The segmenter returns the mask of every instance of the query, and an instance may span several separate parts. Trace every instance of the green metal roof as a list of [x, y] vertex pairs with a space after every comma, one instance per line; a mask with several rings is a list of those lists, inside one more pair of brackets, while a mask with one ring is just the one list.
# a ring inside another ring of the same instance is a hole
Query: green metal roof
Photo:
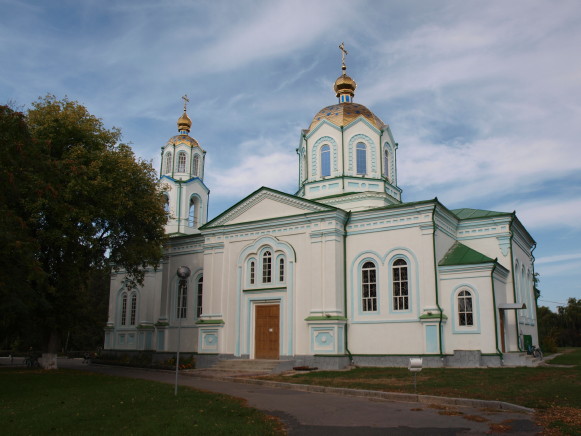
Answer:
[[511, 215], [511, 213], [503, 212], [491, 211], [478, 209], [464, 208], [459, 209], [455, 209], [450, 211], [460, 219], [481, 218], [504, 216]]
[[460, 243], [456, 242], [450, 249], [439, 263], [439, 266], [464, 265], [474, 264], [491, 263], [495, 262], [495, 260], [488, 257], [479, 252], [468, 247]]

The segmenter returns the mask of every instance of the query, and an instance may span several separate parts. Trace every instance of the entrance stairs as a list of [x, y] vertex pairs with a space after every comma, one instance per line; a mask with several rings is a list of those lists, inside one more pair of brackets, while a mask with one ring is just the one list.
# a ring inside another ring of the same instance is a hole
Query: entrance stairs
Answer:
[[259, 359], [255, 360], [243, 359], [226, 359], [224, 360], [220, 360], [215, 364], [212, 367], [187, 371], [192, 375], [207, 377], [248, 377], [272, 374], [282, 361], [278, 360], [271, 360]]

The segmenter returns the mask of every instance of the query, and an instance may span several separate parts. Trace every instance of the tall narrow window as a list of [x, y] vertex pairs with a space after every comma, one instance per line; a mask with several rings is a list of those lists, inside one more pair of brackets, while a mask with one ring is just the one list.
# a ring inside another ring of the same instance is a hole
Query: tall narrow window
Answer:
[[256, 262], [252, 261], [250, 263], [250, 283], [251, 285], [255, 284], [255, 263]]
[[284, 282], [285, 278], [285, 262], [284, 258], [280, 258], [279, 261], [279, 282]]
[[193, 176], [198, 177], [199, 173], [198, 171], [199, 165], [199, 155], [197, 154], [195, 154], [193, 160], [192, 168], [192, 172]]
[[387, 179], [389, 175], [389, 152], [387, 148], [385, 148], [384, 151], [384, 169], [383, 169], [385, 178], [386, 177]]
[[137, 296], [134, 294], [131, 299], [131, 304], [130, 321], [130, 325], [135, 325], [136, 323], [136, 312], [137, 300]]
[[472, 296], [470, 292], [465, 290], [461, 290], [458, 295], [458, 317], [460, 326], [474, 326], [473, 311]]
[[265, 251], [262, 258], [262, 282], [265, 283], [271, 283], [272, 281], [272, 256], [270, 251]]
[[177, 312], [176, 316], [179, 320], [187, 317], [187, 297], [188, 289], [187, 280], [180, 280], [178, 285]]
[[126, 325], [127, 304], [127, 295], [123, 295], [122, 300], [121, 319], [121, 325]]
[[182, 151], [178, 153], [178, 172], [182, 173], [185, 172], [186, 164], [186, 153]]
[[169, 198], [167, 194], [163, 194], [164, 200], [164, 210], [166, 213], [170, 213]]
[[377, 311], [377, 291], [376, 268], [374, 262], [367, 262], [363, 264], [361, 273], [362, 287], [362, 301], [363, 311]]
[[202, 313], [203, 293], [203, 276], [200, 276], [197, 283], [197, 317], [200, 317]]
[[193, 196], [190, 200], [189, 212], [188, 219], [188, 226], [191, 227], [197, 227], [196, 210], [196, 204], [195, 199]]
[[328, 145], [323, 145], [320, 152], [321, 158], [321, 176], [323, 177], [330, 176], [331, 172], [330, 167], [330, 146]]
[[167, 174], [171, 174], [172, 170], [172, 156], [171, 152], [167, 152], [165, 155], [165, 169], [164, 173]]
[[366, 170], [367, 165], [366, 156], [366, 145], [362, 143], [358, 143], [356, 147], [356, 158], [357, 174], [361, 175], [365, 175], [367, 171]]
[[409, 310], [409, 291], [408, 268], [406, 261], [402, 259], [397, 259], [393, 264], [393, 310]]

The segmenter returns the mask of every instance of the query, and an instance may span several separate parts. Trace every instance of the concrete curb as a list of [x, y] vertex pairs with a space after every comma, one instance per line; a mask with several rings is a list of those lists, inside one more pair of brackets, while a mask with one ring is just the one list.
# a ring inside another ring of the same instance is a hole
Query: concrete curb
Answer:
[[501, 401], [445, 397], [388, 392], [380, 391], [329, 387], [314, 385], [296, 384], [257, 379], [236, 377], [206, 377], [191, 373], [186, 376], [201, 378], [205, 378], [215, 380], [257, 385], [274, 388], [308, 392], [325, 393], [346, 396], [369, 398], [398, 402], [445, 405], [491, 409], [527, 413], [534, 413], [534, 409]]

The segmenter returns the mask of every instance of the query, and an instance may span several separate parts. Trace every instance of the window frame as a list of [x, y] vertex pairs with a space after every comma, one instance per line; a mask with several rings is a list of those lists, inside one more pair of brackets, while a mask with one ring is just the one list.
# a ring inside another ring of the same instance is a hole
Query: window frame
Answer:
[[203, 306], [203, 274], [200, 274], [196, 281], [196, 316], [198, 319], [202, 315], [203, 311], [202, 312]]
[[172, 153], [171, 151], [167, 151], [165, 154], [165, 169], [164, 174], [171, 174], [173, 169]]
[[[378, 277], [378, 267], [376, 262], [370, 259], [366, 259], [361, 262], [359, 270], [360, 278], [360, 302], [361, 312], [365, 314], [378, 313], [379, 309], [378, 292], [378, 286], [379, 282]], [[372, 281], [372, 271], [374, 276]], [[367, 293], [365, 287], [368, 286]]]
[[[410, 262], [403, 257], [399, 256], [393, 259], [390, 263], [390, 273], [391, 293], [390, 298], [392, 311], [399, 313], [411, 311], [411, 285]], [[405, 282], [406, 294], [402, 295], [402, 286]], [[402, 271], [404, 267], [406, 277], [404, 281], [402, 278]], [[398, 278], [396, 281], [395, 272], [398, 271]], [[404, 307], [402, 309], [399, 305], [403, 303]], [[403, 261], [403, 264], [398, 263]], [[396, 295], [397, 291], [400, 294]]]
[[[452, 311], [452, 333], [457, 334], [480, 334], [479, 298], [479, 294], [476, 288], [472, 284], [464, 283], [455, 287], [452, 292], [450, 302]], [[472, 325], [461, 325], [460, 306], [459, 300], [461, 297], [465, 298], [465, 295], [460, 295], [465, 292], [468, 294], [471, 300]]]
[[[261, 285], [268, 285], [273, 283], [272, 276], [272, 265], [273, 253], [271, 249], [267, 247], [261, 254], [260, 261], [261, 267]], [[265, 261], [268, 259], [268, 262]]]
[[[474, 326], [474, 315], [473, 298], [472, 293], [468, 290], [464, 288], [459, 291], [456, 296], [458, 320], [458, 326], [461, 327], [470, 327], [470, 328]], [[471, 306], [468, 308], [467, 306]]]
[[182, 151], [179, 151], [177, 156], [178, 158], [178, 165], [177, 172], [180, 173], [185, 173], [186, 171], [187, 155], [185, 151], [181, 150]]
[[130, 312], [129, 323], [130, 326], [134, 326], [136, 325], [137, 315], [137, 296], [134, 292], [131, 296], [131, 303], [129, 309]]
[[199, 177], [199, 165], [200, 157], [198, 153], [195, 153], [192, 160], [192, 175], [195, 177]]
[[367, 145], [363, 142], [357, 142], [355, 148], [356, 154], [355, 152], [356, 160], [356, 174], [363, 176], [367, 175]]
[[323, 144], [320, 149], [320, 177], [324, 178], [325, 177], [331, 177], [331, 147], [327, 144]]

